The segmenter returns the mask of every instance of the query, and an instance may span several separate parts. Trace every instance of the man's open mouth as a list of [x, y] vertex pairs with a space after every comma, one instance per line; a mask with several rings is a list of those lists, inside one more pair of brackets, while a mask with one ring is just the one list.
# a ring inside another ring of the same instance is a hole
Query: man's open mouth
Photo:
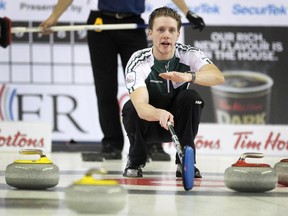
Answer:
[[162, 42], [161, 45], [168, 46], [171, 44], [168, 42]]

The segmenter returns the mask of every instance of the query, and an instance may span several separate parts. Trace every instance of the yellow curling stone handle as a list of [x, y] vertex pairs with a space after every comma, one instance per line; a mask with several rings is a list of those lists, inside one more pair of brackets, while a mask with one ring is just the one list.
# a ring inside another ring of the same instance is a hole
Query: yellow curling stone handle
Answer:
[[84, 177], [83, 178], [79, 180], [74, 182], [74, 185], [92, 185], [107, 186], [118, 185], [118, 182], [115, 180], [104, 180], [96, 179], [91, 175], [96, 174], [107, 174], [107, 171], [101, 168], [102, 169], [92, 169], [88, 170]]
[[18, 152], [21, 154], [26, 155], [33, 155], [37, 154], [41, 156], [40, 157], [38, 160], [15, 160], [14, 163], [35, 164], [52, 164], [53, 162], [46, 157], [46, 156], [41, 149], [22, 149]]

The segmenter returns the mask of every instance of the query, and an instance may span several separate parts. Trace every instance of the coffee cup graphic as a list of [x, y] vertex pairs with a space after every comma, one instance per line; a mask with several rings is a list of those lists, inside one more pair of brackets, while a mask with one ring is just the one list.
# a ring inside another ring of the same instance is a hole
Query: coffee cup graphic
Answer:
[[227, 124], [269, 124], [270, 118], [270, 110], [271, 92], [273, 84], [272, 78], [265, 74], [257, 72], [251, 71], [247, 71], [236, 70], [232, 71], [227, 71], [223, 72], [225, 79], [225, 83], [221, 85], [211, 87], [216, 120], [218, 123]]

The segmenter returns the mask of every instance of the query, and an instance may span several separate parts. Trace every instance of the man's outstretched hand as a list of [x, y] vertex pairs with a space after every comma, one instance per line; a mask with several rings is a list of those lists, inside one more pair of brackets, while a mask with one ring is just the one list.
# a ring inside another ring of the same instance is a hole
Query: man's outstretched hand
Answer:
[[205, 25], [204, 20], [199, 16], [191, 11], [188, 11], [187, 15], [186, 16], [186, 17], [192, 25], [192, 28], [195, 29], [199, 29], [201, 31], [204, 29]]

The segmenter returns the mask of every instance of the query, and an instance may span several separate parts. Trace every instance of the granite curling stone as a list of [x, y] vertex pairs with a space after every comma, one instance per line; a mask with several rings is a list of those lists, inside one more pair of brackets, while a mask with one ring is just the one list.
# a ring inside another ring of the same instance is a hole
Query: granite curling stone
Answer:
[[274, 165], [274, 170], [275, 168], [278, 178], [278, 183], [285, 186], [288, 186], [288, 159], [282, 159], [282, 160]]
[[243, 153], [237, 162], [230, 167], [225, 170], [224, 177], [224, 183], [227, 188], [240, 192], [264, 192], [269, 191], [275, 188], [277, 183], [277, 175], [275, 170], [267, 164], [251, 163], [246, 163], [244, 158], [262, 158], [264, 154], [260, 153]]
[[5, 179], [7, 184], [13, 187], [20, 189], [45, 189], [53, 187], [57, 185], [59, 181], [59, 168], [50, 160], [45, 155], [42, 150], [38, 149], [24, 149], [19, 151], [20, 154], [27, 155], [33, 155], [37, 154], [40, 155], [40, 159], [36, 160], [17, 160], [7, 166], [5, 172]]
[[115, 180], [95, 179], [92, 174], [104, 174], [107, 172], [102, 169], [90, 169], [82, 179], [76, 181], [65, 189], [65, 203], [68, 208], [78, 213], [87, 214], [114, 214], [120, 211], [125, 207], [126, 203], [126, 199], [127, 193], [125, 189]]

